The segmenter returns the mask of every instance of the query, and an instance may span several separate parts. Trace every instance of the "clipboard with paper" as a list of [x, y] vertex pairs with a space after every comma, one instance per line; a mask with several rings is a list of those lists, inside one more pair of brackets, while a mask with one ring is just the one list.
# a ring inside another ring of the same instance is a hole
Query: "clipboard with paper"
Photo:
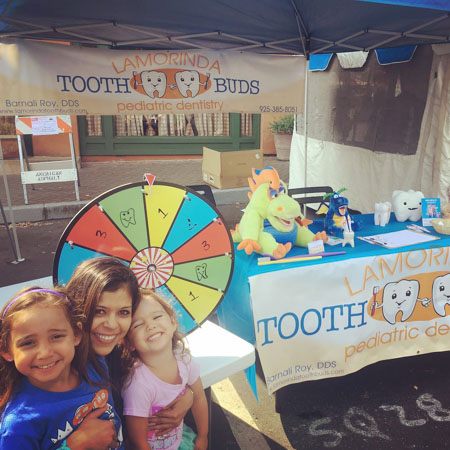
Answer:
[[431, 241], [440, 239], [440, 237], [433, 235], [407, 229], [401, 230], [387, 233], [368, 236], [358, 237], [360, 239], [366, 242], [384, 247], [390, 249], [395, 249], [401, 247], [425, 243]]

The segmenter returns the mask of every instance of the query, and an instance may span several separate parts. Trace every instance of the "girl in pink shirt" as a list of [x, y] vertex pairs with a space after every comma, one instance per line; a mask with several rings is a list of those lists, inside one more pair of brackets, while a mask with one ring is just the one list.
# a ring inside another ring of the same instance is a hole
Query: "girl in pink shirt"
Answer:
[[163, 436], [157, 436], [155, 432], [148, 430], [148, 417], [154, 414], [182, 394], [190, 387], [194, 394], [192, 409], [197, 429], [197, 437], [195, 443], [195, 450], [205, 450], [207, 446], [208, 424], [208, 411], [206, 398], [200, 377], [199, 366], [190, 356], [184, 345], [173, 308], [162, 298], [151, 290], [142, 290], [140, 302], [133, 316], [131, 326], [127, 336], [128, 343], [135, 357], [135, 362], [122, 389], [122, 396], [124, 404], [123, 414], [125, 419], [132, 448], [138, 450], [144, 449], [149, 450], [163, 449], [172, 450], [178, 449], [182, 438], [183, 424]]

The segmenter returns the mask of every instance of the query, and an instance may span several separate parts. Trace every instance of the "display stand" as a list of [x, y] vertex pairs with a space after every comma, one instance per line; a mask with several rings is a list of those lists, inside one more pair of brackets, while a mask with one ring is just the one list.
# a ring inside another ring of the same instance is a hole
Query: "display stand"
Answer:
[[[22, 186], [23, 184], [24, 200], [25, 204], [28, 204], [27, 185], [41, 183], [61, 182], [74, 181], [76, 198], [79, 202], [79, 180], [73, 142], [71, 121], [69, 115], [54, 116], [16, 117], [16, 130], [19, 152]], [[71, 155], [71, 159], [67, 160], [29, 163], [24, 152], [22, 142], [22, 136], [26, 134], [37, 135], [54, 135], [61, 133], [69, 133], [69, 138]], [[27, 166], [25, 170], [24, 158]]]
[[25, 260], [21, 256], [16, 229], [10, 197], [9, 189], [7, 179], [6, 170], [3, 157], [2, 143], [1, 139], [6, 137], [4, 136], [0, 136], [0, 160], [3, 177], [5, 188], [5, 190], [8, 206], [12, 232], [14, 239], [14, 243], [10, 231], [9, 226], [4, 210], [1, 200], [0, 201], [0, 207], [1, 213], [8, 236], [11, 248], [15, 259], [12, 262], [16, 264]]

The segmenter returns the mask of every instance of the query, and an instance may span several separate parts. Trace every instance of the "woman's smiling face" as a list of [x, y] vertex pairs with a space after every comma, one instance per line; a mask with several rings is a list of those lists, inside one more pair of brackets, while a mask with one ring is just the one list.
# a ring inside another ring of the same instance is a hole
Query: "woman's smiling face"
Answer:
[[104, 356], [108, 355], [118, 343], [119, 344], [130, 328], [132, 315], [132, 298], [129, 291], [124, 285], [113, 291], [104, 291], [101, 295], [96, 306], [91, 328], [90, 333], [91, 345], [94, 351], [97, 355]]

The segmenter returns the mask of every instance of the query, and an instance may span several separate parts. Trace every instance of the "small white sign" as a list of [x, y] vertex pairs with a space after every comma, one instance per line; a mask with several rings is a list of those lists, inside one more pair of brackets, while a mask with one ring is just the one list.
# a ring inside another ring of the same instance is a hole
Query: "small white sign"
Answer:
[[76, 169], [51, 169], [49, 170], [39, 170], [33, 171], [21, 172], [21, 176], [22, 184], [30, 184], [47, 183], [54, 182], [77, 181], [77, 174]]
[[335, 236], [328, 236], [327, 245], [334, 246], [342, 243], [343, 241], [343, 239]]
[[308, 244], [308, 250], [309, 254], [313, 254], [320, 253], [324, 252], [324, 245], [322, 240], [317, 240], [309, 243]]
[[57, 116], [43, 116], [39, 117], [31, 117], [32, 133], [34, 135], [53, 135], [59, 133], [57, 121]]

